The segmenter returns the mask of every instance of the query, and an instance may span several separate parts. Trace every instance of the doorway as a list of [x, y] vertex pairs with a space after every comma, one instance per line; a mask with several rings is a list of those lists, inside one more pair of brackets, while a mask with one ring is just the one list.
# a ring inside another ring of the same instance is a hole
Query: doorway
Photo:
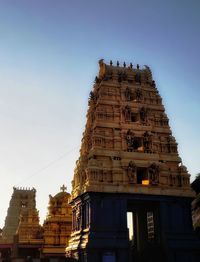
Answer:
[[159, 203], [147, 201], [137, 201], [139, 202], [134, 201], [128, 205], [127, 218], [127, 226], [129, 230], [130, 259], [130, 261], [139, 262], [147, 262], [164, 261], [163, 255], [161, 250], [160, 241], [160, 237], [159, 214]]

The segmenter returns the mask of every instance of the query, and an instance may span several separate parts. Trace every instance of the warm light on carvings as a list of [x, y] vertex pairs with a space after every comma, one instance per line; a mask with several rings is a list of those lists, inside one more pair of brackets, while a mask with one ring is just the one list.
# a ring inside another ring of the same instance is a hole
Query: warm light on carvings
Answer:
[[149, 180], [142, 180], [142, 185], [149, 185]]

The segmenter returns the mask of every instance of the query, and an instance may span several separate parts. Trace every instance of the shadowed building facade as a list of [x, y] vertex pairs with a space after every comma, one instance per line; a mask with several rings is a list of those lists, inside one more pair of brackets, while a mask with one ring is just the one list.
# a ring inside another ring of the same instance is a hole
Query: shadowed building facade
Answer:
[[196, 195], [195, 199], [192, 202], [192, 219], [194, 231], [195, 231], [199, 238], [200, 240], [200, 175], [199, 173], [196, 177], [196, 178], [191, 185], [192, 189], [195, 191]]
[[199, 261], [200, 255], [198, 248], [200, 244], [193, 233], [191, 219], [191, 202], [194, 196], [190, 188], [190, 177], [178, 154], [176, 141], [169, 126], [169, 121], [148, 65], [141, 69], [138, 64], [135, 68], [132, 64], [120, 66], [118, 61], [115, 67], [112, 62], [108, 65], [99, 60], [99, 74], [96, 78], [93, 89], [90, 94], [86, 125], [83, 135], [79, 158], [77, 162], [72, 183], [72, 234], [66, 251], [68, 257], [72, 257], [80, 261], [95, 262], [154, 261]]

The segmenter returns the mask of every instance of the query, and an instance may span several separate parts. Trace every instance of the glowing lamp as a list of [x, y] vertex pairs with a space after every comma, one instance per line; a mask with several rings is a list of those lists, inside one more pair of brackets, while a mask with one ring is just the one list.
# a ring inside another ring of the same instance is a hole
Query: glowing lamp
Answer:
[[142, 185], [149, 185], [149, 180], [142, 180]]

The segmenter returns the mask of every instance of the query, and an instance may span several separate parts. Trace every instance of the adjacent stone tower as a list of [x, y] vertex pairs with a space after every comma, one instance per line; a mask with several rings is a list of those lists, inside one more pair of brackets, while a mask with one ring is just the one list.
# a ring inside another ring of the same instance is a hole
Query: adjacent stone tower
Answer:
[[[20, 231], [20, 236], [23, 240], [24, 236], [26, 239], [27, 232], [26, 232], [21, 228], [26, 224], [28, 223], [31, 224], [30, 228], [33, 229], [33, 225], [38, 224], [36, 225], [37, 229], [39, 225], [39, 220], [38, 213], [36, 209], [36, 204], [35, 197], [36, 191], [34, 188], [30, 189], [24, 188], [18, 188], [14, 187], [13, 192], [5, 221], [5, 225], [3, 229], [2, 236], [3, 241], [13, 243], [13, 238], [17, 231], [18, 230]], [[37, 219], [31, 220], [32, 222], [30, 223], [30, 218], [33, 217]], [[20, 223], [20, 229], [18, 229], [19, 224], [19, 221]], [[20, 218], [24, 217], [20, 222]], [[29, 232], [30, 236], [31, 232]], [[35, 234], [35, 232], [32, 233]]]
[[65, 257], [65, 248], [68, 243], [71, 234], [72, 218], [71, 205], [70, 207], [69, 202], [70, 194], [64, 190], [68, 189], [63, 185], [60, 192], [54, 196], [49, 195], [49, 202], [48, 213], [47, 217], [44, 222], [43, 227], [43, 239], [44, 241], [42, 249], [42, 257], [50, 258]]
[[[133, 261], [156, 261], [164, 260], [169, 261], [184, 261], [185, 256], [192, 261], [196, 261], [191, 251], [191, 238], [194, 238], [191, 225], [190, 204], [193, 195], [190, 188], [189, 175], [178, 154], [176, 141], [172, 134], [162, 101], [153, 79], [151, 71], [148, 65], [141, 69], [138, 64], [135, 69], [132, 64], [120, 66], [118, 61], [115, 67], [111, 60], [110, 65], [106, 65], [102, 59], [99, 63], [100, 68], [98, 77], [96, 77], [93, 89], [90, 94], [86, 125], [82, 141], [79, 160], [77, 161], [72, 184], [73, 188], [72, 193], [73, 232], [66, 254], [82, 261], [92, 262], [109, 261], [116, 262]], [[180, 240], [180, 236], [184, 241], [185, 249]]]

